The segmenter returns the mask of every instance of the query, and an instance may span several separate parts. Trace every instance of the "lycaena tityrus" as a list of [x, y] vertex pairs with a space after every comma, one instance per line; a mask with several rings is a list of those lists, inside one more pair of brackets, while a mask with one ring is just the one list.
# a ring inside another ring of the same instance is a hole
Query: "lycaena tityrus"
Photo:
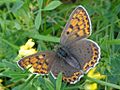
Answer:
[[55, 79], [59, 73], [62, 72], [63, 76], [63, 80], [72, 84], [75, 83], [80, 80], [81, 77], [86, 73], [93, 67], [98, 63], [100, 56], [100, 48], [98, 45], [98, 44], [91, 40], [87, 39], [86, 38], [90, 36], [91, 32], [92, 32], [91, 21], [88, 14], [86, 10], [83, 6], [81, 6], [81, 5], [76, 8], [75, 9], [70, 16], [70, 17], [62, 33], [61, 37], [60, 44], [59, 48], [55, 51], [51, 51], [41, 52], [28, 56], [18, 61], [18, 65], [23, 69], [24, 69], [30, 66], [31, 68], [32, 73], [37, 74], [48, 74], [50, 71]]

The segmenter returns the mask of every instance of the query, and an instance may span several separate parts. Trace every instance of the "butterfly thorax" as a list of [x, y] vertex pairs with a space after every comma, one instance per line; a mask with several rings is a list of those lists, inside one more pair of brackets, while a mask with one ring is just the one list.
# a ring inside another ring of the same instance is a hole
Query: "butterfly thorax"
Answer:
[[60, 58], [64, 58], [65, 59], [69, 54], [67, 50], [66, 51], [65, 47], [61, 46], [62, 47], [59, 46], [57, 50], [57, 54]]
[[63, 46], [59, 46], [59, 48], [57, 50], [57, 56], [60, 58], [64, 60], [70, 65], [75, 68], [80, 69], [81, 69], [80, 65], [78, 61], [74, 56], [75, 55], [72, 55], [69, 51], [67, 47]]

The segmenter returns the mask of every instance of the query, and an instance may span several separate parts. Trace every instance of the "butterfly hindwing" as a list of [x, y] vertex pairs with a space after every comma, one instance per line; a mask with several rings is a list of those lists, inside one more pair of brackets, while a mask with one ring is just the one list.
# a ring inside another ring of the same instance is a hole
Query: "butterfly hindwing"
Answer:
[[69, 49], [68, 49], [74, 57], [77, 57], [75, 58], [79, 61], [81, 68], [82, 66], [82, 71], [86, 73], [87, 72], [98, 63], [100, 56], [100, 46], [99, 48], [98, 44], [91, 40], [87, 39], [84, 39], [80, 40], [76, 42], [72, 43], [74, 44], [69, 45]]
[[37, 74], [48, 74], [51, 68], [54, 61], [53, 56], [54, 58], [55, 53], [54, 52], [50, 52], [46, 51], [47, 52], [42, 52], [38, 53], [25, 57], [18, 61], [18, 64], [20, 68], [25, 69], [29, 69], [30, 72]]
[[61, 44], [64, 45], [72, 42], [79, 39], [86, 38], [91, 34], [91, 27], [92, 29], [91, 25], [91, 21], [87, 12], [85, 8], [80, 5], [81, 6], [79, 6], [76, 8], [75, 9], [70, 16], [70, 17], [62, 33], [61, 38]]
[[52, 68], [51, 67], [51, 72], [54, 78], [55, 77], [56, 78], [59, 73], [62, 72], [63, 76], [62, 80], [63, 78], [63, 81], [65, 81], [72, 84], [76, 83], [78, 80], [79, 82], [79, 80], [83, 75], [83, 74], [80, 70], [73, 67], [64, 60], [63, 59], [58, 57], [57, 55], [55, 58], [56, 60]]

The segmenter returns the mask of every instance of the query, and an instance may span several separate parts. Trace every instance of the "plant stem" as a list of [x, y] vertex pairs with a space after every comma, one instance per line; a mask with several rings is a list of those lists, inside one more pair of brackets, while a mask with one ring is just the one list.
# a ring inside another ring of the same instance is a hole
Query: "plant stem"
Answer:
[[74, 90], [79, 89], [83, 90], [84, 88], [81, 86], [69, 86], [71, 87], [66, 87], [65, 90], [71, 90], [76, 89]]
[[96, 79], [86, 76], [84, 77], [87, 79], [93, 81], [99, 84], [103, 85], [114, 88], [119, 89], [120, 89], [120, 85], [119, 87], [118, 85], [106, 82]]

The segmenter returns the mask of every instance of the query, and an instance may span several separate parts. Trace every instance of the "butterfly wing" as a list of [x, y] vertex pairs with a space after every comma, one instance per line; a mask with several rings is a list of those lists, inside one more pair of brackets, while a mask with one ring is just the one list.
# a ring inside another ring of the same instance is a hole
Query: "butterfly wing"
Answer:
[[72, 56], [76, 57], [76, 58], [79, 62], [83, 72], [87, 72], [99, 62], [100, 54], [100, 49], [98, 45], [98, 44], [91, 40], [87, 39], [83, 39], [81, 40], [80, 40], [70, 45], [69, 46], [69, 50], [68, 48], [69, 52], [73, 55]]
[[87, 12], [85, 8], [80, 5], [81, 6], [79, 6], [76, 8], [75, 9], [70, 16], [70, 17], [61, 35], [61, 44], [63, 45], [67, 45], [67, 44], [72, 42], [76, 40], [82, 39], [83, 38], [87, 38], [91, 33], [92, 28], [91, 30], [92, 26], [91, 28], [91, 21]]
[[54, 58], [55, 54], [54, 52], [50, 52], [46, 51], [47, 52], [40, 52], [29, 56], [25, 57], [18, 61], [18, 64], [20, 68], [25, 69], [29, 69], [30, 72], [37, 74], [48, 74], [54, 62]]
[[80, 70], [73, 67], [64, 60], [63, 59], [58, 57], [57, 55], [55, 58], [56, 60], [54, 64], [51, 69], [51, 72], [54, 78], [56, 78], [59, 73], [62, 72], [63, 76], [63, 78], [62, 79], [66, 82], [73, 84], [77, 82], [78, 80], [79, 82], [79, 80], [83, 75], [82, 71], [80, 71]]

